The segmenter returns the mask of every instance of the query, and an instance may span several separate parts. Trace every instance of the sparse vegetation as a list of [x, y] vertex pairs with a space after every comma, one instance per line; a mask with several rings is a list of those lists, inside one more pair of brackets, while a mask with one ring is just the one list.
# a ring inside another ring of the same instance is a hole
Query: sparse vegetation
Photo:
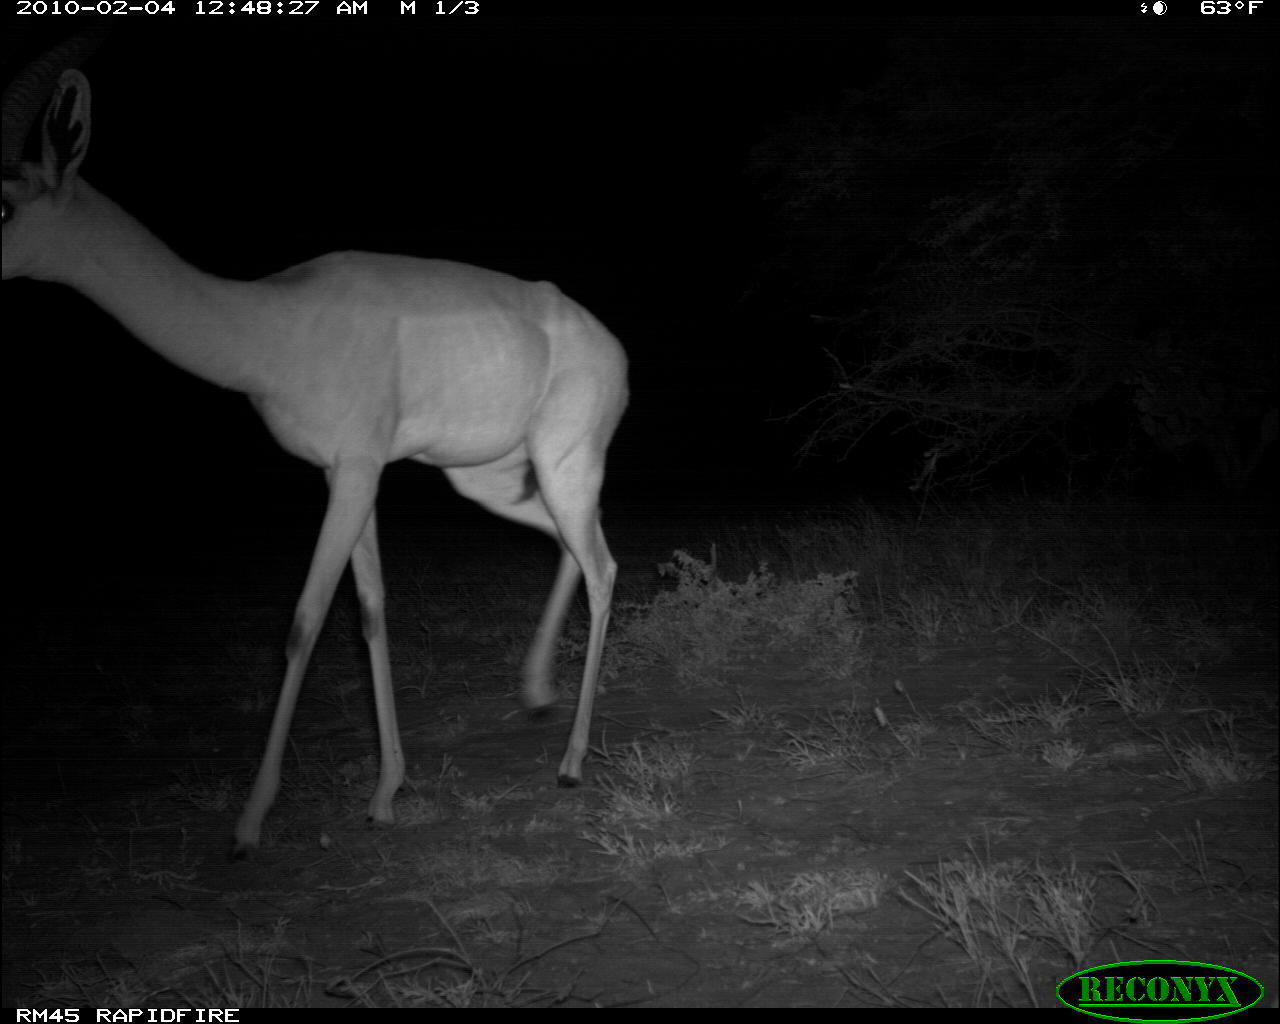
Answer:
[[779, 885], [753, 880], [738, 896], [739, 903], [747, 909], [740, 915], [748, 924], [765, 925], [784, 935], [794, 938], [813, 936], [834, 927], [838, 918], [874, 910], [888, 886], [887, 879], [875, 869], [846, 869], [837, 871], [802, 873]]
[[[9, 915], [57, 929], [89, 891], [110, 902], [131, 933], [158, 927], [145, 910], [218, 898], [245, 924], [229, 936], [188, 915], [173, 949], [124, 963], [40, 955], [20, 978], [26, 1005], [550, 1006], [603, 1001], [647, 1000], [651, 978], [677, 994], [687, 957], [709, 969], [726, 948], [752, 966], [722, 965], [724, 1001], [759, 982], [776, 1002], [847, 1002], [878, 1005], [1048, 1005], [1056, 978], [1094, 960], [1165, 953], [1159, 922], [1218, 922], [1231, 905], [1235, 953], [1203, 953], [1248, 969], [1267, 947], [1266, 903], [1276, 892], [1266, 822], [1274, 820], [1274, 694], [1261, 687], [1205, 687], [1242, 643], [1263, 643], [1206, 596], [1164, 591], [1140, 557], [1120, 565], [1115, 518], [1009, 508], [899, 521], [865, 509], [761, 523], [662, 559], [651, 578], [632, 567], [608, 647], [610, 689], [599, 705], [586, 786], [567, 792], [550, 786], [562, 725], [527, 725], [503, 702], [529, 628], [434, 630], [417, 666], [398, 667], [412, 780], [397, 799], [397, 828], [368, 832], [352, 809], [376, 778], [374, 758], [351, 756], [340, 731], [363, 727], [351, 667], [322, 649], [307, 751], [270, 826], [262, 864], [227, 873], [200, 835], [234, 815], [245, 779], [210, 759], [177, 767], [165, 786], [80, 813], [30, 813], [4, 836]], [[170, 726], [131, 686], [110, 735], [129, 751], [146, 751]], [[215, 747], [262, 684], [252, 679], [220, 695], [227, 717], [208, 715], [205, 742]], [[492, 683], [468, 676], [466, 649], [490, 644]], [[490, 616], [479, 596], [459, 596], [465, 622]], [[1191, 575], [1196, 545], [1176, 544], [1178, 577]], [[784, 974], [769, 966], [780, 943], [794, 949]], [[341, 636], [358, 650], [358, 626], [337, 613]], [[498, 620], [522, 600], [500, 587]], [[405, 607], [404, 625], [441, 618]], [[560, 653], [571, 662], [584, 652], [569, 641]], [[617, 964], [640, 966], [633, 986]]]
[[984, 978], [999, 986], [1007, 975], [1033, 1006], [1039, 1000], [1032, 967], [1046, 946], [1066, 954], [1076, 970], [1082, 965], [1101, 932], [1095, 909], [1097, 878], [1079, 871], [1074, 864], [1058, 869], [1021, 861], [994, 862], [979, 855], [971, 844], [967, 857], [941, 864], [928, 873], [905, 872], [909, 883], [900, 891], [904, 900], [929, 916], [943, 934], [959, 945]]
[[781, 582], [762, 561], [740, 584], [720, 578], [714, 561], [705, 563], [682, 549], [675, 551], [672, 561], [659, 566], [659, 574], [676, 582], [673, 590], [659, 592], [648, 605], [623, 605], [611, 639], [613, 658], [607, 674], [614, 677], [623, 662], [635, 668], [669, 665], [679, 679], [687, 683], [717, 681], [718, 674], [758, 652], [781, 649], [805, 651], [804, 667], [828, 679], [850, 679], [861, 662], [862, 627], [856, 616], [856, 573], [851, 570], [838, 575], [823, 573], [803, 581]]

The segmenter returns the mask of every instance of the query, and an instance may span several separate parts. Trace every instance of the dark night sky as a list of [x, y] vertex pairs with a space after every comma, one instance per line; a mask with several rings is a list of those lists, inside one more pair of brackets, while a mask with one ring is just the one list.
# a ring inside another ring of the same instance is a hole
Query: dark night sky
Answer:
[[[115, 24], [111, 38], [85, 68], [94, 89], [94, 139], [83, 173], [192, 262], [228, 277], [257, 277], [330, 250], [350, 248], [449, 258], [555, 282], [602, 318], [622, 340], [632, 362], [632, 408], [615, 442], [608, 492], [620, 500], [655, 507], [711, 493], [729, 496], [787, 485], [799, 436], [775, 418], [813, 394], [821, 379], [820, 341], [806, 335], [806, 310], [752, 302], [775, 240], [758, 188], [744, 172], [753, 146], [792, 112], [819, 108], [847, 89], [865, 87], [886, 70], [889, 42], [911, 33], [920, 22], [808, 17], [406, 19], [385, 15], [362, 19], [136, 19]], [[8, 473], [37, 483], [28, 513], [33, 531], [65, 515], [180, 517], [250, 490], [268, 500], [320, 501], [318, 476], [277, 451], [245, 402], [169, 368], [64, 289], [41, 285], [5, 283], [11, 361], [10, 435], [25, 438]], [[1202, 24], [1113, 20], [1136, 51], [1161, 45], [1160, 33], [1205, 31]], [[957, 33], [1028, 39], [1057, 31], [1049, 21], [957, 23]], [[845, 255], [851, 266], [875, 263], [877, 240]]]

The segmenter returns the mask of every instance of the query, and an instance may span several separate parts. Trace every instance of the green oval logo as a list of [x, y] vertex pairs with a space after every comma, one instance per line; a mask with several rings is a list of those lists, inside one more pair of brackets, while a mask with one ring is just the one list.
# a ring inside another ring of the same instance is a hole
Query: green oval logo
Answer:
[[1229, 1016], [1251, 1007], [1262, 999], [1265, 990], [1254, 978], [1235, 970], [1217, 965], [1175, 960], [1147, 960], [1114, 963], [1082, 970], [1063, 979], [1057, 986], [1057, 997], [1067, 1006], [1084, 1014], [1112, 1021], [1207, 1021]]

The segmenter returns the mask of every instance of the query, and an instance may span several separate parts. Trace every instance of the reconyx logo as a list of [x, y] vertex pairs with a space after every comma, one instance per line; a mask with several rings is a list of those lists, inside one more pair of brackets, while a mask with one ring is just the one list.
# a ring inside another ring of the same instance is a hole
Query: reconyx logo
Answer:
[[1237, 971], [1216, 965], [1174, 960], [1151, 960], [1108, 964], [1081, 971], [1066, 978], [1057, 987], [1058, 998], [1066, 1005], [1087, 1015], [1114, 1021], [1207, 1021], [1232, 1015], [1257, 1003], [1263, 996], [1263, 988], [1254, 978]]

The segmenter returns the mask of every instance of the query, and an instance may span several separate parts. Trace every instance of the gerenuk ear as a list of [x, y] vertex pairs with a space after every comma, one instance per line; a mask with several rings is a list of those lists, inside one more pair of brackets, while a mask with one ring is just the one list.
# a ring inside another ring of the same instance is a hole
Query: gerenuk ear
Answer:
[[41, 165], [46, 185], [51, 189], [60, 189], [74, 179], [88, 148], [91, 131], [89, 82], [79, 70], [69, 69], [61, 73], [56, 90], [46, 110], [43, 127]]

